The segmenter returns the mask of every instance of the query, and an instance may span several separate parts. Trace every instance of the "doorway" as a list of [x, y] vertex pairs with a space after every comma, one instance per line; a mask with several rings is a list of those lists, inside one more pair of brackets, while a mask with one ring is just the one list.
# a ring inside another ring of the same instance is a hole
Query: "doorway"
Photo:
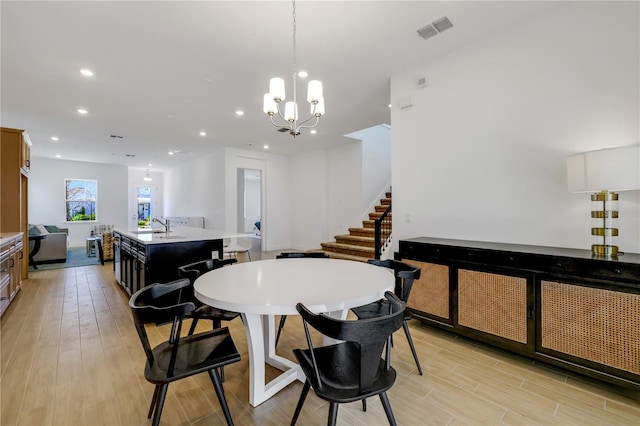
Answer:
[[262, 204], [262, 171], [257, 169], [243, 168], [237, 168], [237, 186], [238, 190], [237, 197], [237, 232], [245, 235], [251, 239], [251, 247], [254, 253], [260, 253], [262, 245], [262, 212], [261, 208]]
[[261, 182], [262, 174], [260, 170], [253, 169], [237, 168], [238, 178], [238, 210], [237, 230], [239, 233], [250, 234], [260, 236], [261, 226]]
[[145, 185], [135, 185], [132, 192], [133, 198], [132, 202], [133, 210], [129, 226], [132, 229], [151, 229], [151, 221], [155, 213], [155, 186]]

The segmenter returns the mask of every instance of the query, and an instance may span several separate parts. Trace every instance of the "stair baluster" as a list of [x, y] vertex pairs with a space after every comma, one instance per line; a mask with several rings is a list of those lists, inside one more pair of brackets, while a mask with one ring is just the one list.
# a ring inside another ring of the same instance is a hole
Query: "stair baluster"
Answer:
[[392, 224], [391, 215], [392, 206], [390, 203], [384, 212], [379, 218], [375, 220], [375, 230], [374, 234], [375, 244], [375, 259], [380, 260], [383, 248], [387, 245], [388, 240], [391, 234], [391, 229]]

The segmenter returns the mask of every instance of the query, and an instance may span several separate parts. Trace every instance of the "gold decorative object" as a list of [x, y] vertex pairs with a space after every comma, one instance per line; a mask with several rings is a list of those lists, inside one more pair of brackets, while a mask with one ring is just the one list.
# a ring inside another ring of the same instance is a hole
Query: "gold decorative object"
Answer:
[[576, 154], [566, 159], [568, 192], [591, 192], [591, 218], [592, 222], [591, 235], [596, 238], [590, 249], [594, 256], [612, 258], [622, 254], [614, 243], [613, 238], [619, 236], [617, 221], [619, 216], [618, 209], [618, 191], [636, 190], [640, 188], [640, 145], [604, 149]]

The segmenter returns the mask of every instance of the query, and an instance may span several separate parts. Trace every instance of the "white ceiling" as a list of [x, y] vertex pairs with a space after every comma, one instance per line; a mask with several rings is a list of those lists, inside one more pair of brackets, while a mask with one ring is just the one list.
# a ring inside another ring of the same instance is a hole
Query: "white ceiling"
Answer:
[[[266, 143], [272, 153], [293, 155], [350, 142], [343, 135], [390, 121], [389, 81], [390, 75], [421, 63], [555, 7], [556, 2], [485, 1], [297, 1], [298, 68], [309, 71], [309, 78], [323, 81], [326, 112], [315, 135], [304, 133], [295, 139], [272, 126], [262, 110], [262, 98], [273, 75], [285, 78], [289, 97], [292, 90], [292, 4], [288, 1], [84, 1], [1, 1], [1, 126], [27, 129], [33, 143], [32, 156], [53, 158], [58, 153], [62, 159], [119, 164], [135, 168], [160, 170], [226, 146], [262, 151]], [[453, 28], [427, 40], [418, 37], [416, 30], [445, 15], [455, 24]], [[78, 72], [83, 67], [95, 71], [94, 77], [86, 78]], [[302, 81], [298, 89], [306, 99], [306, 84]], [[90, 112], [83, 117], [75, 111], [82, 106]], [[110, 134], [124, 136], [123, 140], [110, 140]], [[183, 150], [179, 155], [168, 156], [169, 150]], [[236, 117], [235, 109], [245, 110], [244, 116]], [[198, 136], [201, 130], [208, 132], [206, 137]]]

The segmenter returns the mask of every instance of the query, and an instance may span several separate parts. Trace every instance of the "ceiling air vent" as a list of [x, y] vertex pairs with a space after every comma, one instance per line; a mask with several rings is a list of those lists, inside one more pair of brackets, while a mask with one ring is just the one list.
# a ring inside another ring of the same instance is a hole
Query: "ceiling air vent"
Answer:
[[451, 21], [447, 17], [443, 17], [433, 22], [432, 24], [438, 32], [439, 33], [440, 33], [453, 27], [453, 25]]
[[430, 38], [440, 33], [453, 27], [453, 23], [447, 17], [443, 17], [436, 20], [430, 24], [416, 31], [421, 38], [427, 39]]
[[110, 140], [111, 139], [120, 140], [124, 139], [124, 136], [117, 135], [113, 134], [109, 135]]
[[134, 154], [125, 154], [126, 157], [133, 158], [137, 156]]

